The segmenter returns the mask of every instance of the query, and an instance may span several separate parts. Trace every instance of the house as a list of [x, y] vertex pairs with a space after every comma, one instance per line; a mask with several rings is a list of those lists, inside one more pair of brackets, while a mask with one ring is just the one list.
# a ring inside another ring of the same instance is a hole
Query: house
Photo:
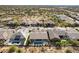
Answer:
[[29, 20], [28, 22], [29, 26], [36, 27], [37, 27], [37, 21], [35, 20]]
[[20, 24], [22, 26], [29, 26], [28, 21], [26, 20], [22, 20]]
[[1, 41], [5, 42], [3, 43], [4, 45], [9, 38], [10, 40], [10, 38], [14, 32], [14, 30], [12, 29], [8, 29], [0, 28], [0, 41]]
[[52, 30], [47, 30], [49, 39], [52, 41], [59, 40], [60, 38], [58, 34], [59, 33], [57, 33]]
[[54, 32], [58, 34], [61, 39], [66, 38], [66, 28], [56, 27], [53, 29]]
[[12, 21], [12, 17], [8, 17], [6, 18], [2, 18], [1, 21], [3, 22], [7, 22]]
[[39, 20], [38, 23], [40, 26], [51, 27], [55, 26], [55, 23], [51, 20]]
[[0, 40], [5, 40], [9, 39], [12, 34], [13, 34], [14, 30], [12, 29], [8, 29], [0, 28]]
[[76, 29], [70, 28], [72, 29], [67, 29], [67, 37], [71, 40], [78, 40], [79, 42], [79, 33]]
[[27, 40], [29, 35], [29, 30], [24, 28], [25, 29], [21, 29], [17, 30], [17, 32], [12, 35], [12, 36], [7, 42], [8, 45], [26, 45]]
[[72, 40], [78, 40], [79, 42], [79, 33], [67, 33], [68, 38]]
[[[52, 27], [56, 24], [52, 21], [50, 20], [23, 20], [21, 23], [21, 25], [25, 26], [38, 27], [44, 27], [42, 26], [48, 27]], [[44, 22], [43, 23], [43, 21], [44, 21]]]
[[79, 25], [79, 21], [77, 20], [75, 20], [75, 24], [78, 25]]
[[29, 27], [27, 26], [35, 27], [39, 26], [38, 21], [36, 20], [23, 20], [21, 23], [21, 25], [25, 26]]
[[58, 17], [62, 20], [65, 20], [63, 21], [70, 19], [68, 20], [73, 20], [73, 19], [65, 15], [64, 15], [60, 14], [62, 15], [55, 15]]
[[75, 24], [74, 19], [72, 19], [72, 18], [65, 15], [56, 15], [59, 19], [66, 22], [67, 23], [74, 24], [74, 22]]
[[37, 24], [39, 27], [43, 27], [44, 25], [43, 21], [42, 20], [38, 20], [37, 23]]
[[10, 27], [8, 28], [14, 28], [18, 25], [16, 21], [10, 20], [12, 21], [9, 21], [5, 24], [8, 26]]
[[45, 31], [33, 31], [35, 32], [31, 32], [30, 35], [29, 39], [31, 43], [29, 44], [32, 46], [43, 46], [48, 45], [49, 42], [47, 32]]
[[47, 27], [51, 27], [55, 26], [55, 23], [51, 20], [45, 20], [44, 23], [46, 26]]

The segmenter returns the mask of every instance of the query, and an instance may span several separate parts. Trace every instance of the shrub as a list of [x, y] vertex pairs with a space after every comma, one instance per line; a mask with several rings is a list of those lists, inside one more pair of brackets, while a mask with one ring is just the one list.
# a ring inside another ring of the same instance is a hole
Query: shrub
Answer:
[[56, 49], [61, 49], [61, 43], [60, 42], [56, 42]]
[[42, 46], [41, 51], [41, 52], [45, 52], [44, 48]]
[[79, 46], [79, 41], [72, 41], [72, 46]]
[[60, 44], [61, 42], [61, 46], [65, 46], [64, 47], [69, 45], [69, 42], [66, 40], [61, 40]]
[[22, 50], [19, 48], [18, 47], [17, 53], [22, 53]]
[[72, 51], [68, 49], [64, 52], [68, 53], [72, 53]]
[[68, 40], [63, 40], [56, 42], [56, 46], [62, 46], [60, 47], [64, 46], [64, 47], [69, 45], [70, 44]]
[[56, 46], [61, 46], [61, 43], [60, 42], [56, 42]]
[[8, 51], [10, 53], [16, 52], [16, 46], [11, 46]]
[[4, 45], [5, 40], [4, 42], [4, 40], [0, 40], [0, 45]]

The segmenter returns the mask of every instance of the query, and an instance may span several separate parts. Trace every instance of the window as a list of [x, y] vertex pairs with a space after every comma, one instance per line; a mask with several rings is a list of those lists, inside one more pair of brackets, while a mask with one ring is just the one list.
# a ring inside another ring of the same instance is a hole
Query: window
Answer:
[[19, 44], [19, 42], [11, 42], [14, 44], [15, 43]]
[[43, 41], [41, 39], [37, 39], [34, 41]]
[[19, 40], [20, 39], [20, 35], [17, 35], [14, 40]]

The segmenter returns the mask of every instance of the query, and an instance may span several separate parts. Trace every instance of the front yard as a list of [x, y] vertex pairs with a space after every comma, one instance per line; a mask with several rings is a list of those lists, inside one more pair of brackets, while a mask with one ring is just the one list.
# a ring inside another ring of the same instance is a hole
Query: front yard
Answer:
[[54, 47], [30, 47], [16, 46], [2, 46], [4, 47], [0, 47], [0, 53], [79, 53], [79, 47], [74, 47], [70, 46], [66, 47], [61, 47], [61, 49], [57, 49], [57, 48], [53, 46]]

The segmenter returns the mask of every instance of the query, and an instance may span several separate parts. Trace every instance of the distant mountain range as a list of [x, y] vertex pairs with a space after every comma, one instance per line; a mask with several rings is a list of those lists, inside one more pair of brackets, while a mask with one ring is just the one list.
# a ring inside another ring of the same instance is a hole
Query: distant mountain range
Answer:
[[48, 8], [59, 7], [63, 7], [67, 8], [65, 7], [69, 8], [67, 7], [71, 8], [69, 7], [74, 8], [79, 8], [79, 5], [0, 5], [0, 7], [3, 7], [8, 8], [6, 7], [13, 8], [18, 8], [16, 7], [21, 8]]

